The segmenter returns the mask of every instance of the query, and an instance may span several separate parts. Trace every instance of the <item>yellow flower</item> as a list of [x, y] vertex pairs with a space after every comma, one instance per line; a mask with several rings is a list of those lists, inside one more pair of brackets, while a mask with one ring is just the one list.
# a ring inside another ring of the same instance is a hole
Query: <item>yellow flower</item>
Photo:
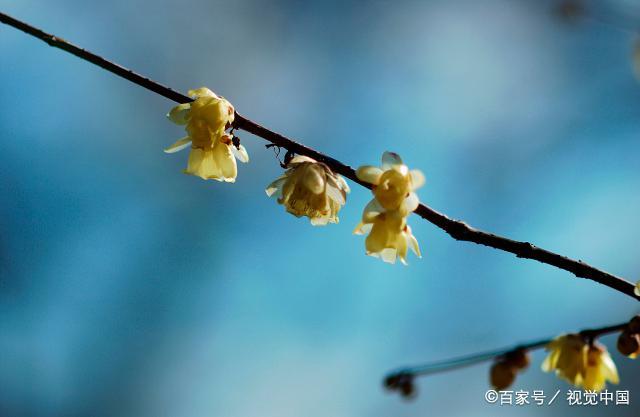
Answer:
[[606, 382], [608, 381], [614, 384], [619, 384], [619, 378], [616, 367], [606, 348], [600, 344], [595, 343], [588, 348], [586, 355], [586, 366], [583, 381], [583, 387], [587, 390], [591, 390], [600, 391], [606, 387]]
[[326, 164], [318, 162], [311, 158], [304, 156], [295, 156], [287, 165], [287, 171], [267, 187], [265, 191], [269, 197], [276, 195], [278, 203], [283, 205], [288, 212], [298, 217], [305, 216], [309, 218], [312, 225], [325, 225], [329, 223], [338, 223], [339, 219], [337, 215], [340, 209], [346, 202], [346, 196], [350, 191], [349, 187], [343, 178], [332, 171]]
[[365, 209], [362, 222], [355, 228], [354, 233], [359, 235], [369, 233], [365, 241], [366, 254], [375, 257], [379, 257], [385, 262], [390, 263], [394, 263], [398, 257], [402, 264], [407, 265], [406, 258], [409, 247], [418, 257], [422, 257], [417, 240], [412, 234], [411, 229], [406, 223], [406, 219], [400, 210], [386, 211], [381, 210], [376, 212], [372, 206], [376, 205], [377, 201], [373, 200]]
[[389, 152], [385, 152], [382, 157], [382, 168], [371, 166], [361, 166], [355, 173], [360, 180], [372, 184], [372, 190], [374, 197], [365, 208], [361, 222], [354, 231], [355, 235], [369, 233], [365, 241], [366, 253], [371, 256], [379, 257], [385, 262], [394, 263], [398, 257], [405, 266], [409, 247], [419, 257], [421, 257], [419, 246], [417, 241], [406, 222], [406, 217], [418, 207], [419, 201], [414, 191], [425, 183], [424, 176], [418, 169], [410, 171], [397, 154]]
[[397, 210], [406, 211], [405, 215], [413, 211], [418, 207], [419, 201], [414, 191], [425, 183], [425, 178], [421, 171], [417, 170], [409, 170], [402, 161], [399, 155], [391, 152], [385, 152], [382, 157], [382, 164], [381, 168], [373, 166], [362, 166], [357, 169], [356, 174], [359, 179], [365, 182], [372, 184], [372, 191], [375, 198], [385, 210]]
[[566, 380], [573, 385], [579, 386], [582, 381], [582, 376], [585, 365], [584, 351], [586, 347], [586, 343], [580, 335], [574, 334], [560, 336], [549, 343], [545, 348], [550, 352], [542, 364], [543, 371], [548, 372], [555, 370], [557, 375], [561, 378]]
[[590, 344], [585, 341], [583, 337], [577, 334], [561, 335], [548, 344], [546, 348], [550, 353], [545, 359], [542, 365], [543, 371], [548, 372], [555, 370], [556, 375], [577, 387], [581, 387], [587, 390], [599, 391], [606, 387], [607, 380], [616, 385], [619, 381], [616, 367], [605, 347], [596, 342]]
[[211, 179], [228, 182], [234, 182], [237, 175], [236, 158], [242, 162], [248, 162], [248, 155], [245, 148], [241, 145], [235, 146], [232, 142], [232, 137], [224, 132], [230, 127], [234, 121], [235, 111], [232, 105], [225, 99], [218, 96], [206, 87], [188, 91], [189, 96], [194, 98], [194, 102], [181, 104], [173, 108], [167, 116], [170, 120], [179, 125], [185, 125], [187, 136], [179, 140], [164, 151], [168, 153], [173, 153], [181, 150], [191, 145], [191, 151], [185, 173], [198, 176], [204, 179]]

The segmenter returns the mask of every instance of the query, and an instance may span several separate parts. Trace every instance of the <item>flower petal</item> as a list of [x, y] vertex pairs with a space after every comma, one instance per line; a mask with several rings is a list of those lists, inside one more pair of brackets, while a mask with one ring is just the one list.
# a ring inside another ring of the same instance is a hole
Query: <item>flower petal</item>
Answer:
[[326, 180], [327, 180], [326, 189], [326, 193], [328, 197], [332, 199], [340, 205], [344, 205], [346, 202], [346, 192], [340, 188], [340, 185], [336, 182], [336, 178], [331, 175], [327, 175]]
[[383, 172], [380, 168], [373, 166], [362, 166], [357, 169], [356, 174], [357, 178], [365, 182], [375, 185], [377, 185], [379, 182]]
[[385, 211], [378, 201], [378, 200], [374, 198], [366, 205], [362, 215], [363, 222], [368, 223], [372, 223], [373, 219]]
[[395, 248], [385, 248], [380, 252], [380, 256], [383, 261], [388, 263], [395, 264], [396, 261], [397, 251]]
[[605, 351], [601, 357], [601, 369], [603, 373], [604, 377], [614, 384], [619, 384], [619, 378], [616, 366], [608, 352]]
[[249, 157], [247, 152], [244, 146], [240, 144], [237, 149], [234, 145], [231, 146], [231, 150], [236, 159], [243, 163], [248, 163], [249, 161]]
[[310, 223], [314, 226], [324, 226], [328, 224], [330, 220], [331, 220], [329, 216], [326, 216], [322, 217], [311, 217], [310, 219]]
[[285, 176], [281, 176], [270, 184], [269, 184], [265, 190], [267, 196], [272, 197], [275, 193], [276, 195], [275, 196], [279, 198], [281, 195], [283, 186], [287, 179], [287, 177]]
[[304, 172], [303, 183], [306, 188], [314, 194], [318, 194], [322, 193], [325, 189], [326, 184], [322, 174], [321, 173], [322, 168], [317, 167], [317, 165], [306, 166], [306, 171]]
[[344, 192], [339, 190], [333, 186], [329, 184], [327, 184], [326, 189], [326, 195], [337, 203], [342, 206], [346, 203], [345, 195], [343, 194]]
[[408, 197], [405, 198], [404, 202], [405, 208], [408, 212], [412, 212], [416, 210], [418, 208], [419, 204], [419, 200], [416, 194], [417, 193], [411, 192]]
[[191, 103], [183, 103], [185, 104], [180, 104], [171, 109], [167, 116], [171, 121], [179, 125], [185, 125], [188, 121], [189, 116], [191, 107]]
[[402, 160], [401, 157], [396, 153], [387, 151], [383, 153], [382, 158], [382, 166], [383, 170], [387, 170], [392, 168], [393, 166], [404, 165]]
[[346, 193], [350, 193], [350, 191], [351, 191], [349, 186], [345, 180], [341, 175], [337, 174], [336, 173], [336, 178], [341, 189]]
[[216, 164], [221, 173], [223, 181], [228, 182], [235, 182], [237, 175], [237, 167], [236, 160], [232, 153], [231, 148], [234, 146], [220, 142], [213, 148], [213, 153]]
[[206, 87], [201, 87], [201, 88], [189, 90], [188, 92], [188, 96], [194, 99], [195, 99], [202, 97], [210, 97], [219, 98], [215, 93], [208, 88]]
[[374, 224], [370, 223], [365, 223], [367, 224], [360, 222], [356, 227], [353, 232], [353, 234], [360, 235], [366, 234], [370, 232]]
[[290, 160], [288, 165], [294, 164], [298, 164], [306, 162], [316, 163], [317, 161], [309, 157], [302, 155], [296, 155]]
[[[557, 361], [559, 354], [559, 350], [554, 349], [549, 353], [543, 361], [541, 365], [541, 369], [545, 372], [550, 372], [556, 368]], [[547, 349], [551, 348], [548, 344]]]
[[402, 237], [403, 236], [399, 236], [397, 241], [396, 244], [397, 255], [403, 265], [409, 265], [406, 261], [408, 247], [408, 243], [407, 239]]
[[418, 258], [422, 258], [421, 253], [417, 239], [409, 232], [407, 235], [407, 242], [409, 247], [414, 253]]
[[221, 179], [221, 175], [219, 166], [217, 165], [212, 151], [205, 151], [204, 154], [201, 165], [199, 167], [198, 174], [201, 178], [205, 179], [212, 179], [220, 181]]
[[185, 137], [180, 139], [170, 146], [168, 148], [164, 149], [164, 152], [169, 154], [174, 153], [186, 148], [187, 147], [191, 144], [191, 138], [188, 136]]
[[198, 148], [192, 148], [189, 155], [187, 167], [185, 170], [185, 173], [193, 175], [199, 176], [199, 171], [205, 154], [203, 150]]
[[425, 184], [426, 180], [424, 175], [420, 170], [414, 169], [416, 170], [411, 170], [409, 173], [411, 177], [412, 183], [412, 188], [413, 190], [417, 189], [421, 187]]

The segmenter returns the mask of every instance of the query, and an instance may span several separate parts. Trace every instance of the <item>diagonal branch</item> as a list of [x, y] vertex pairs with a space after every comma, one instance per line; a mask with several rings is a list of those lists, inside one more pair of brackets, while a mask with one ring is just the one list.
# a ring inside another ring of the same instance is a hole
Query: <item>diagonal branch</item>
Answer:
[[[403, 383], [411, 383], [417, 377], [450, 371], [474, 365], [494, 359], [515, 351], [529, 351], [539, 349], [544, 347], [551, 342], [554, 338], [548, 338], [528, 342], [513, 346], [473, 354], [440, 361], [432, 362], [420, 365], [402, 368], [388, 373], [384, 380], [385, 386], [391, 390], [401, 390]], [[624, 330], [628, 324], [628, 321], [622, 323], [603, 327], [582, 330], [578, 333], [587, 338], [593, 339], [600, 336]]]
[[[624, 279], [589, 265], [579, 260], [575, 260], [535, 246], [531, 243], [513, 240], [474, 228], [461, 221], [453, 219], [421, 203], [415, 213], [446, 232], [453, 238], [460, 241], [467, 241], [512, 253], [518, 257], [535, 260], [573, 273], [576, 277], [590, 279], [639, 300], [640, 298], [634, 294], [634, 285]], [[149, 90], [178, 103], [191, 102], [190, 98], [172, 89], [64, 40], [0, 12], [0, 21], [39, 39], [53, 47], [61, 49]], [[236, 112], [234, 128], [244, 130], [278, 146], [298, 154], [305, 155], [325, 163], [336, 172], [367, 188], [372, 187], [357, 178], [353, 168], [333, 158], [266, 128]]]

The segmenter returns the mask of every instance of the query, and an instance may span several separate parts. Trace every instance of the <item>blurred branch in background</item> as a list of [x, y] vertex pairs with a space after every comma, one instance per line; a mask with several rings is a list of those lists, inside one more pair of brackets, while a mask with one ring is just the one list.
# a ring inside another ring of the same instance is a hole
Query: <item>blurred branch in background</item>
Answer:
[[[503, 389], [512, 383], [515, 378], [516, 370], [524, 370], [529, 364], [528, 352], [548, 346], [555, 339], [547, 338], [528, 342], [514, 346], [469, 355], [400, 369], [389, 373], [384, 379], [384, 386], [391, 391], [396, 391], [403, 397], [409, 399], [414, 397], [417, 393], [415, 385], [415, 378], [455, 370], [492, 360], [496, 360], [490, 378], [493, 386], [498, 389]], [[577, 334], [592, 345], [595, 339], [606, 334], [625, 331], [629, 325], [629, 321], [619, 324], [598, 328], [582, 330]], [[503, 375], [496, 375], [496, 370], [501, 370], [501, 364], [512, 363], [514, 368], [505, 382]]]
[[606, 8], [602, 3], [598, 4], [594, 1], [578, 0], [561, 0], [555, 7], [553, 11], [556, 16], [564, 22], [570, 24], [577, 24], [582, 22], [600, 24], [612, 29], [620, 31], [631, 36], [632, 47], [630, 56], [633, 72], [640, 82], [640, 23], [640, 14], [631, 15], [631, 10], [626, 13]]
[[631, 34], [637, 34], [640, 28], [637, 22], [640, 16], [630, 16], [610, 10], [600, 8], [596, 6], [596, 2], [581, 0], [563, 0], [558, 3], [554, 10], [554, 14], [563, 21], [572, 24], [582, 21], [596, 23], [608, 26], [608, 27]]
[[[627, 280], [591, 266], [580, 260], [575, 260], [538, 247], [528, 242], [513, 240], [474, 228], [462, 221], [453, 219], [421, 203], [415, 213], [443, 230], [456, 240], [471, 242], [512, 253], [518, 257], [535, 260], [573, 273], [576, 277], [589, 279], [616, 290], [638, 300], [640, 297], [634, 293], [635, 286]], [[61, 38], [50, 34], [0, 12], [0, 22], [18, 29], [43, 41], [53, 47], [61, 49], [158, 94], [179, 103], [192, 102], [191, 98], [117, 64], [107, 60], [89, 51], [72, 44]], [[242, 129], [266, 140], [272, 144], [294, 153], [307, 156], [324, 163], [336, 172], [367, 188], [372, 185], [359, 180], [353, 168], [335, 159], [264, 127], [236, 113], [233, 129]]]

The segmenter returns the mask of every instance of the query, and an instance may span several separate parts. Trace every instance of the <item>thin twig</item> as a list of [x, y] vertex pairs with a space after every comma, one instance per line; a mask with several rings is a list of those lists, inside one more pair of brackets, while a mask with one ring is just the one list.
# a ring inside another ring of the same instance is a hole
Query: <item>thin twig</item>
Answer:
[[[421, 203], [415, 213], [443, 230], [456, 240], [472, 242], [515, 254], [517, 257], [531, 259], [571, 272], [577, 277], [590, 279], [639, 300], [640, 298], [634, 294], [634, 285], [624, 279], [589, 265], [579, 260], [575, 260], [538, 247], [528, 242], [516, 241], [474, 228], [461, 221], [452, 219], [441, 213]], [[72, 44], [59, 37], [52, 35], [0, 12], [0, 22], [16, 28], [45, 42], [51, 46], [61, 49], [171, 100], [180, 103], [190, 102], [191, 98], [88, 51]], [[311, 157], [326, 164], [334, 171], [367, 188], [371, 188], [370, 184], [360, 181], [357, 177], [353, 168], [333, 158], [266, 128], [236, 112], [233, 128], [244, 130], [291, 152]]]
[[[385, 378], [385, 384], [393, 389], [393, 384], [389, 384], [389, 381], [397, 381], [406, 378], [411, 378], [449, 371], [474, 365], [494, 359], [513, 351], [522, 350], [529, 351], [539, 349], [544, 347], [554, 339], [552, 338], [546, 338], [517, 345], [479, 353], [449, 359], [441, 361], [427, 363], [422, 365], [406, 367], [390, 372]], [[622, 331], [628, 325], [628, 321], [619, 324], [591, 329], [585, 329], [578, 333], [587, 338], [593, 339], [606, 334]]]

